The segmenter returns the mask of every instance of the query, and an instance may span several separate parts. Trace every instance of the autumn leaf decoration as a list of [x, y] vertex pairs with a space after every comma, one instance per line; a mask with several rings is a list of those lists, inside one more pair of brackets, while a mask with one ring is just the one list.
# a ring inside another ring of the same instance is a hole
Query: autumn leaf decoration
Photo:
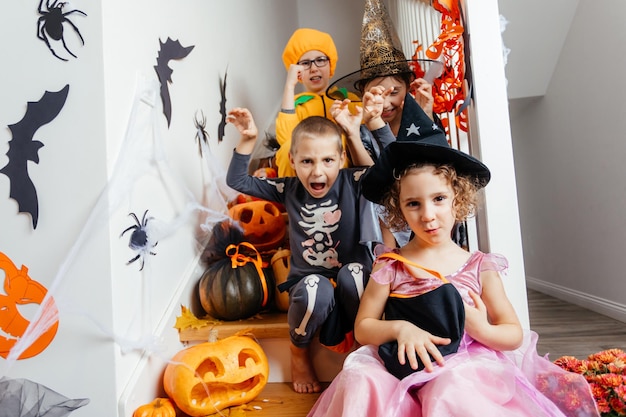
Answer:
[[180, 331], [190, 328], [195, 329], [199, 329], [211, 325], [219, 324], [221, 321], [211, 318], [207, 318], [201, 319], [197, 317], [185, 306], [181, 305], [181, 315], [177, 317], [174, 327]]

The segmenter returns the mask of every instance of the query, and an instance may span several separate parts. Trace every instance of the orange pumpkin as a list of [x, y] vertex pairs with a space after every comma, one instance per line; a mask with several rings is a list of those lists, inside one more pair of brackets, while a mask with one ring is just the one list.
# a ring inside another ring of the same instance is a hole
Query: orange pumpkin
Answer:
[[275, 280], [275, 304], [278, 310], [282, 312], [287, 312], [289, 305], [289, 293], [286, 291], [281, 293], [278, 289], [278, 285], [286, 282], [290, 267], [290, 259], [291, 251], [288, 249], [283, 249], [276, 252], [271, 259], [271, 264]]
[[165, 391], [182, 411], [190, 416], [196, 417], [210, 415], [228, 407], [245, 404], [255, 399], [267, 383], [269, 372], [268, 360], [260, 345], [251, 338], [246, 336], [235, 335], [213, 342], [207, 342], [192, 346], [178, 352], [166, 367], [163, 379]]
[[[277, 172], [275, 168], [269, 167], [258, 168], [255, 172], [254, 170], [253, 176], [260, 178], [277, 178]], [[245, 194], [239, 194], [235, 200], [233, 201], [233, 205], [237, 204], [241, 204], [254, 201], [263, 201], [262, 199]], [[285, 212], [285, 207], [280, 203], [276, 202], [272, 202], [281, 212]]]
[[253, 176], [261, 178], [276, 178], [277, 176], [277, 170], [271, 167], [261, 167], [263, 168], [258, 168], [253, 174]]
[[150, 403], [139, 406], [133, 413], [133, 417], [176, 417], [176, 411], [171, 401], [167, 398], [157, 398]]
[[[4, 253], [0, 252], [0, 267], [5, 273], [4, 290], [5, 295], [0, 294], [0, 329], [7, 335], [14, 338], [0, 337], [0, 356], [6, 358], [13, 347], [30, 325], [30, 321], [22, 315], [18, 306], [33, 304], [42, 304], [48, 291], [43, 285], [29, 277], [27, 267], [22, 265], [20, 270], [15, 265]], [[51, 342], [55, 337], [58, 327], [58, 318], [28, 347], [24, 350], [18, 359], [30, 358], [42, 352]], [[57, 316], [58, 314], [53, 298], [48, 298], [45, 308], [54, 310], [47, 312]]]
[[239, 222], [244, 230], [244, 238], [255, 246], [260, 251], [265, 251], [277, 248], [283, 243], [286, 233], [287, 226], [284, 217], [278, 208], [270, 202], [266, 201], [253, 201], [233, 206], [229, 210], [230, 217]]

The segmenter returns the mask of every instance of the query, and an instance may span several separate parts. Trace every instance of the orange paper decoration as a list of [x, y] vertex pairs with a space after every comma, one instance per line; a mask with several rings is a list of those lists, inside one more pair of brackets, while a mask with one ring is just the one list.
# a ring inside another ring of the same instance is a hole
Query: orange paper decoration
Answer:
[[[433, 111], [438, 114], [455, 112], [455, 125], [462, 131], [468, 132], [466, 109], [460, 108], [467, 99], [465, 89], [465, 78], [466, 72], [463, 34], [464, 28], [461, 17], [461, 11], [457, 1], [449, 0], [434, 0], [432, 4], [433, 8], [441, 13], [441, 32], [439, 36], [426, 50], [425, 55], [430, 59], [443, 61], [444, 67], [442, 75], [433, 81], [433, 92], [434, 100]], [[446, 133], [448, 133], [449, 123], [445, 123]]]
[[[4, 253], [0, 252], [0, 267], [5, 273], [4, 289], [5, 295], [0, 294], [0, 328], [15, 339], [0, 337], [0, 356], [6, 359], [19, 338], [23, 336], [31, 321], [22, 316], [17, 305], [41, 304], [47, 293], [47, 289], [37, 281], [31, 279], [28, 274], [28, 268], [23, 264], [19, 270], [15, 265]], [[18, 359], [24, 359], [32, 357], [42, 352], [51, 342], [56, 334], [58, 326], [58, 319], [22, 353]], [[56, 310], [54, 302], [51, 298], [47, 306]]]

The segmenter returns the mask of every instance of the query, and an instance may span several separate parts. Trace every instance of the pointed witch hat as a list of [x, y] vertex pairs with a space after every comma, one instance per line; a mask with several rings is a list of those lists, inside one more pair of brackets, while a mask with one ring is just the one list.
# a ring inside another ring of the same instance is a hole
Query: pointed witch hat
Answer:
[[363, 18], [360, 46], [360, 69], [349, 74], [337, 80], [328, 87], [326, 95], [332, 98], [341, 100], [348, 97], [348, 93], [352, 93], [361, 99], [364, 87], [369, 80], [380, 77], [391, 76], [405, 76], [409, 82], [418, 77], [424, 78], [429, 82], [441, 74], [444, 65], [439, 61], [424, 59], [407, 59], [402, 50], [400, 40], [382, 0], [365, 0], [365, 8]]
[[410, 166], [422, 164], [449, 165], [456, 169], [457, 175], [470, 178], [477, 188], [483, 188], [490, 180], [491, 176], [489, 168], [479, 160], [466, 153], [451, 147], [442, 135], [434, 134], [417, 141], [394, 141], [384, 148], [375, 164], [366, 171], [361, 180], [362, 193], [365, 198], [375, 203], [381, 204], [385, 195], [397, 179], [397, 174]]
[[415, 102], [411, 117], [404, 118], [401, 126], [397, 140], [387, 145], [381, 152], [374, 165], [367, 170], [361, 180], [362, 193], [365, 198], [375, 203], [381, 204], [385, 194], [390, 190], [393, 184], [397, 179], [397, 173], [401, 172], [410, 166], [423, 164], [450, 165], [456, 170], [457, 175], [467, 177], [480, 189], [487, 185], [491, 178], [490, 169], [478, 159], [464, 152], [451, 147], [444, 133], [423, 111]]

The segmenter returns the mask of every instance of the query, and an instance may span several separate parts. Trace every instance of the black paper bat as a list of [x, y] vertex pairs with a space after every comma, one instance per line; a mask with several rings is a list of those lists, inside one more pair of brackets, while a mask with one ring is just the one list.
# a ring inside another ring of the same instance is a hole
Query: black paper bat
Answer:
[[220, 96], [221, 94], [220, 108], [221, 120], [218, 126], [218, 144], [222, 141], [225, 133], [226, 119], [227, 115], [226, 110], [226, 87], [227, 71], [226, 69], [223, 81], [220, 77]]
[[157, 58], [157, 64], [154, 68], [161, 83], [160, 93], [163, 104], [163, 112], [167, 120], [168, 126], [169, 127], [171, 119], [171, 102], [168, 84], [172, 82], [171, 77], [173, 71], [168, 65], [170, 60], [175, 59], [181, 59], [187, 56], [195, 46], [183, 47], [178, 40], [174, 41], [168, 37], [167, 41], [164, 44], [159, 38], [160, 48]]
[[50, 122], [59, 114], [65, 103], [69, 90], [69, 84], [57, 92], [46, 91], [38, 102], [28, 102], [25, 115], [18, 123], [8, 126], [12, 133], [12, 138], [9, 142], [9, 149], [6, 155], [10, 161], [0, 171], [10, 179], [10, 197], [17, 201], [20, 212], [26, 212], [31, 213], [33, 228], [36, 228], [38, 220], [38, 203], [37, 192], [28, 172], [28, 161], [39, 163], [38, 150], [45, 145], [37, 140], [33, 140], [35, 132], [42, 126]]

